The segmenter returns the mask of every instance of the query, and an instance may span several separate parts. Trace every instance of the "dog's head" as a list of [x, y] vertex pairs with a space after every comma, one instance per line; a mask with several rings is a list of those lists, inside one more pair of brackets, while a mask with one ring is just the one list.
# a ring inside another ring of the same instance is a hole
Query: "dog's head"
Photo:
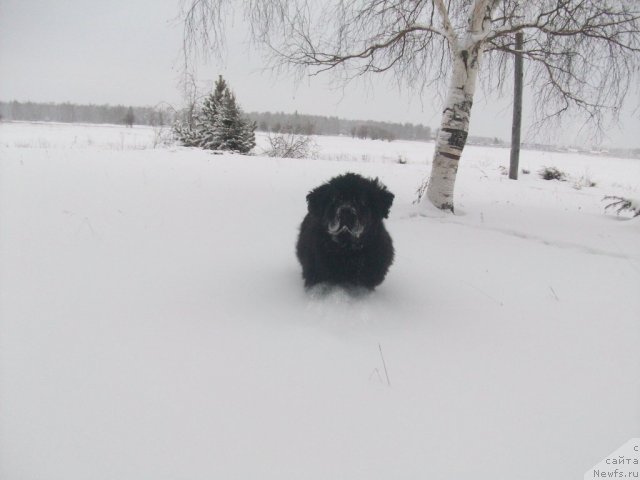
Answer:
[[307, 196], [308, 208], [309, 213], [321, 222], [333, 241], [342, 246], [361, 247], [366, 236], [380, 224], [382, 220], [388, 216], [394, 197], [378, 179], [369, 179], [353, 173], [348, 173], [334, 178], [310, 192]]

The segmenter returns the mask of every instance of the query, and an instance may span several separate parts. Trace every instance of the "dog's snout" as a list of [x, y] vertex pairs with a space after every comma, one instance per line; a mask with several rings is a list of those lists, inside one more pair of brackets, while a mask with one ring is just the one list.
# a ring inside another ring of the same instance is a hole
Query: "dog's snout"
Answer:
[[343, 205], [338, 208], [337, 214], [341, 225], [347, 226], [348, 228], [352, 228], [356, 225], [357, 221], [357, 214], [356, 210], [353, 206], [349, 205]]

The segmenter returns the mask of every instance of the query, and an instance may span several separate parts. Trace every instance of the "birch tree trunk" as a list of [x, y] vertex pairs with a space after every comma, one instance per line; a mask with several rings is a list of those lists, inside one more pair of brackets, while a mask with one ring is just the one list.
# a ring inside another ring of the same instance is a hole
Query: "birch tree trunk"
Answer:
[[458, 39], [452, 31], [449, 40], [453, 58], [453, 68], [436, 144], [430, 177], [424, 180], [420, 190], [422, 198], [426, 190], [426, 197], [435, 206], [440, 209], [454, 211], [453, 193], [459, 162], [468, 135], [470, 116], [483, 46], [483, 41], [488, 33], [494, 2], [486, 0], [477, 0], [469, 16], [469, 23], [463, 38]]
[[[455, 52], [453, 74], [444, 108], [440, 129], [438, 133], [431, 172], [426, 191], [428, 200], [438, 208], [453, 211], [454, 207], [453, 199], [454, 187], [459, 161], [467, 139], [469, 123], [478, 68], [477, 64], [478, 58], [477, 53], [465, 58], [464, 51]], [[464, 60], [470, 60], [476, 64], [472, 65]]]

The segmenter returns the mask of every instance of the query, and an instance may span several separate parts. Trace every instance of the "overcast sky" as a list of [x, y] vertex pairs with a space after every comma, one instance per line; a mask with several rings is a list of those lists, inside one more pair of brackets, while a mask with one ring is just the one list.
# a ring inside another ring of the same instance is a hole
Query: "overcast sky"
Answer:
[[[137, 105], [154, 105], [164, 101], [178, 106], [182, 99], [178, 85], [181, 63], [182, 26], [178, 19], [181, 0], [0, 0], [0, 100], [20, 100]], [[262, 56], [246, 48], [245, 29], [240, 18], [236, 18], [231, 30], [226, 63], [214, 61], [200, 68], [202, 81], [211, 80], [220, 74], [226, 77], [245, 111], [280, 111], [339, 116], [345, 118], [418, 123], [438, 127], [440, 104], [430, 96], [400, 91], [388, 78], [376, 77], [357, 82], [343, 90], [330, 86], [331, 76], [327, 75], [297, 82], [293, 77], [277, 76], [265, 71]], [[471, 134], [509, 138], [511, 115], [510, 100], [486, 99], [478, 93], [472, 115]], [[630, 109], [623, 113], [622, 129], [612, 128], [603, 144], [624, 147], [640, 147], [640, 113]]]

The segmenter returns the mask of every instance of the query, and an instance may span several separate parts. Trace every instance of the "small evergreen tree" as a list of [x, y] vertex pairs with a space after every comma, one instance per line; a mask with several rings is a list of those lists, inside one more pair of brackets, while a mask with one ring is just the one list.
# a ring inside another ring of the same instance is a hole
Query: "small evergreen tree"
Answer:
[[216, 139], [218, 146], [221, 150], [240, 150], [240, 145], [243, 132], [239, 110], [236, 103], [234, 95], [230, 91], [225, 91], [214, 126]]
[[251, 150], [256, 146], [255, 135], [255, 131], [257, 127], [257, 123], [255, 121], [251, 122], [252, 121], [247, 121], [244, 125], [244, 131], [242, 143], [242, 149], [247, 152]]
[[196, 106], [192, 122], [183, 121], [176, 124], [174, 130], [179, 140], [186, 146], [194, 146], [211, 150], [226, 150], [246, 153], [255, 147], [255, 123], [245, 119], [233, 93], [222, 76], [219, 76], [212, 93], [204, 99], [200, 107]]
[[211, 150], [220, 149], [220, 143], [218, 140], [218, 135], [215, 128], [219, 113], [221, 112], [224, 95], [228, 91], [228, 87], [221, 74], [215, 84], [214, 92], [204, 99], [201, 109], [196, 114], [196, 134], [198, 145], [194, 145], [202, 148]]

